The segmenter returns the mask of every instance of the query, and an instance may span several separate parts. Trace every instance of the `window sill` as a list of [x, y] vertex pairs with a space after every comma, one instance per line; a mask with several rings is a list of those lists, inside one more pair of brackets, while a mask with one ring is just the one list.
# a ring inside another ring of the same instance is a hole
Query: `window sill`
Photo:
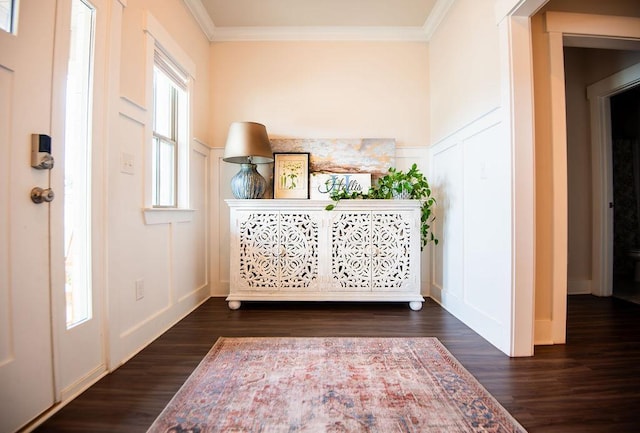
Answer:
[[144, 208], [143, 212], [146, 225], [157, 224], [165, 224], [183, 222], [188, 222], [192, 221], [195, 209], [187, 209], [181, 208], [177, 209], [173, 208]]

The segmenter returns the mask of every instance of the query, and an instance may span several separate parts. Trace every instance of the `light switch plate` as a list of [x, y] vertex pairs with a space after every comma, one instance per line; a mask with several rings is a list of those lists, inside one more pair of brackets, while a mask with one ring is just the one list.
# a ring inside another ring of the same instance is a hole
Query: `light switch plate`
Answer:
[[124, 151], [121, 155], [121, 172], [127, 174], [131, 174], [131, 175], [135, 174], [135, 168], [134, 155], [133, 155], [129, 153], [124, 153]]

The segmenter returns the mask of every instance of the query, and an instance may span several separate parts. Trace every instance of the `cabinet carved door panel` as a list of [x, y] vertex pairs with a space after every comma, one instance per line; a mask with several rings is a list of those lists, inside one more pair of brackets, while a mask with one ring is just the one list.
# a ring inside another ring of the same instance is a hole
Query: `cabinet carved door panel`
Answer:
[[372, 244], [374, 251], [372, 258], [372, 282], [373, 290], [404, 290], [406, 283], [411, 280], [411, 242], [410, 238], [411, 232], [411, 220], [400, 213], [373, 213], [372, 218]]
[[239, 246], [240, 250], [239, 261], [239, 280], [248, 288], [253, 290], [270, 289], [278, 285], [278, 259], [275, 253], [279, 249], [278, 236], [278, 213], [246, 213], [239, 223]]
[[334, 289], [361, 291], [379, 290], [384, 291], [405, 290], [407, 282], [411, 280], [411, 228], [412, 220], [409, 215], [398, 213], [373, 213], [369, 212], [353, 213], [342, 212], [331, 223], [332, 266], [331, 270]]
[[371, 217], [369, 212], [354, 213], [340, 212], [331, 224], [331, 235], [332, 255], [331, 266], [332, 283], [334, 290], [354, 290], [363, 291], [371, 289]]
[[310, 287], [318, 278], [318, 253], [319, 231], [318, 222], [313, 219], [310, 213], [305, 214], [283, 213], [280, 217], [279, 244], [280, 286], [281, 290], [302, 289]]
[[239, 222], [239, 278], [245, 288], [251, 290], [276, 290], [303, 289], [310, 286], [317, 278], [318, 270], [318, 224], [309, 213], [304, 214], [269, 212], [247, 213]]

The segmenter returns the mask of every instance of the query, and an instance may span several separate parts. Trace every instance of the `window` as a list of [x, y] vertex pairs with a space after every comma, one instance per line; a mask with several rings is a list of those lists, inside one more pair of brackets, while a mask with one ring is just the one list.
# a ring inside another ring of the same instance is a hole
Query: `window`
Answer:
[[190, 221], [194, 215], [189, 205], [189, 165], [191, 132], [192, 90], [196, 78], [195, 65], [191, 58], [155, 18], [148, 11], [145, 18], [147, 73], [147, 108], [146, 129], [144, 207], [144, 215], [146, 224], [161, 224]]
[[64, 158], [64, 220], [66, 323], [69, 328], [90, 319], [92, 315], [91, 218], [91, 185], [92, 113], [93, 61], [95, 22], [95, 9], [82, 0], [73, 0], [71, 19], [71, 40], [66, 92], [65, 149]]
[[187, 146], [187, 100], [186, 77], [157, 50], [154, 65], [153, 145], [152, 170], [153, 183], [152, 187], [153, 207], [178, 208], [178, 200], [180, 192], [178, 174], [184, 170], [181, 163], [182, 149]]
[[17, 9], [17, 0], [0, 0], [0, 29], [10, 33], [15, 33], [15, 24], [16, 18], [15, 13]]

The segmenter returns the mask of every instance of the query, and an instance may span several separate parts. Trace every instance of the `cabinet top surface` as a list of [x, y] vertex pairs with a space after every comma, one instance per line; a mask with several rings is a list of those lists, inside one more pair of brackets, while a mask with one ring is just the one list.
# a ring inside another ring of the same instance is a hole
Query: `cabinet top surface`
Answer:
[[[268, 209], [280, 210], [289, 209], [323, 209], [333, 201], [328, 200], [288, 199], [226, 199], [225, 201], [230, 208], [244, 208], [261, 210]], [[349, 199], [342, 200], [336, 205], [335, 210], [352, 210], [356, 209], [361, 210], [392, 209], [416, 209], [420, 207], [420, 200], [401, 200], [379, 199]]]

